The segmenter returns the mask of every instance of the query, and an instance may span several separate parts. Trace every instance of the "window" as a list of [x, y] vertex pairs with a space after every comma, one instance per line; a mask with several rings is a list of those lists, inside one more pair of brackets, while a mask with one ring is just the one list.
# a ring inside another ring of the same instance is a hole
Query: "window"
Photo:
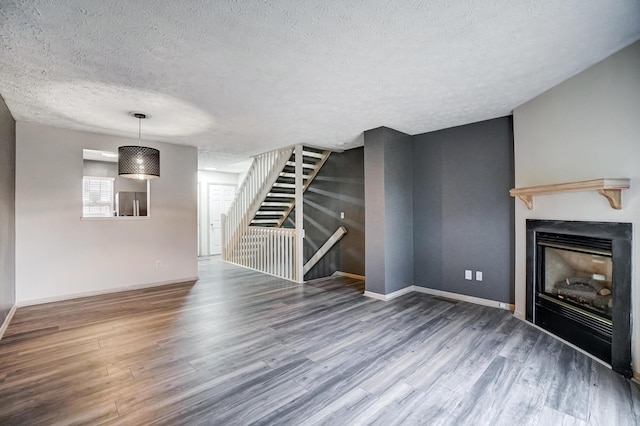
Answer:
[[118, 175], [118, 154], [110, 151], [83, 149], [83, 166], [81, 174], [82, 180], [82, 218], [93, 219], [107, 219], [111, 220], [139, 218], [150, 218], [150, 180], [144, 180], [125, 178]]
[[83, 217], [114, 217], [114, 178], [104, 177], [83, 176]]

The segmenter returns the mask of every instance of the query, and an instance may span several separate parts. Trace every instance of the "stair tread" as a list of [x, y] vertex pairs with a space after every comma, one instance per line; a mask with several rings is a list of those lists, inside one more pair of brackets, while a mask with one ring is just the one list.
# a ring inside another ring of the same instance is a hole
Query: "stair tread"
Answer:
[[324, 154], [320, 153], [310, 152], [312, 151], [303, 150], [303, 156], [311, 157], [320, 159], [324, 158]]
[[[313, 169], [317, 168], [315, 164], [307, 163], [303, 163], [303, 168]], [[287, 161], [286, 166], [295, 167], [295, 162], [293, 161]]]
[[261, 206], [278, 207], [287, 207], [291, 204], [290, 203], [286, 203], [269, 201], [268, 201], [264, 201], [261, 205]]
[[256, 215], [265, 216], [280, 216], [284, 215], [285, 211], [284, 210], [278, 211], [265, 211], [259, 210], [256, 214]]
[[288, 198], [295, 198], [295, 194], [285, 193], [275, 193], [271, 192], [267, 194], [267, 197], [271, 197]]
[[[295, 178], [295, 173], [282, 172], [281, 171], [280, 176], [287, 177]], [[309, 179], [310, 175], [302, 175], [303, 179]]]

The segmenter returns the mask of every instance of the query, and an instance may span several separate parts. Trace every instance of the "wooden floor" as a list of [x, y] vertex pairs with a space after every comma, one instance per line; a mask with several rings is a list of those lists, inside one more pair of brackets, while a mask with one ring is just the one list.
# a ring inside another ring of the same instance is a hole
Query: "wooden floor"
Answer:
[[504, 311], [413, 293], [386, 303], [361, 296], [364, 283], [342, 278], [308, 285], [298, 285], [212, 260], [201, 262], [200, 282], [68, 301], [19, 309], [0, 343], [0, 425], [69, 424], [250, 424], [509, 425], [640, 425], [640, 391], [627, 380]]

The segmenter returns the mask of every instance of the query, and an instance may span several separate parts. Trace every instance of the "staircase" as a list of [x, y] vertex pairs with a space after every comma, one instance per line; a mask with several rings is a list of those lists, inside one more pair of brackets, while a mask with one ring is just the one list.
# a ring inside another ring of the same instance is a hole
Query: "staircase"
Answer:
[[[295, 150], [294, 150], [263, 201], [251, 222], [249, 226], [272, 227], [280, 228], [295, 206]], [[306, 190], [328, 158], [331, 152], [307, 147], [303, 147], [303, 192]]]
[[[302, 194], [309, 186], [329, 156], [331, 152], [298, 145], [295, 147], [271, 152], [255, 157], [253, 162], [232, 203], [227, 214], [222, 216], [222, 258], [226, 261], [301, 283], [304, 275], [302, 261], [302, 241], [303, 235], [301, 210], [296, 212], [296, 229], [287, 229], [280, 227], [296, 206], [296, 178], [298, 174], [301, 191], [298, 195], [302, 200]], [[301, 159], [302, 173], [296, 174], [296, 161], [298, 148], [302, 154]]]

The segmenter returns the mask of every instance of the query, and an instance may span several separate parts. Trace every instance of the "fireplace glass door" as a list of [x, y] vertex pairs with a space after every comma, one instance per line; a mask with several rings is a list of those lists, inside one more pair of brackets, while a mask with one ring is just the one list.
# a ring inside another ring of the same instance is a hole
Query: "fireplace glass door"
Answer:
[[610, 320], [613, 307], [612, 292], [612, 260], [610, 251], [586, 248], [559, 246], [553, 243], [539, 242], [540, 253], [542, 258], [540, 264], [543, 269], [540, 274], [540, 297], [564, 303], [577, 309], [604, 317]]
[[590, 352], [606, 362], [610, 363], [613, 325], [613, 264], [611, 240], [583, 236], [537, 232], [537, 272], [534, 322], [542, 327]]

